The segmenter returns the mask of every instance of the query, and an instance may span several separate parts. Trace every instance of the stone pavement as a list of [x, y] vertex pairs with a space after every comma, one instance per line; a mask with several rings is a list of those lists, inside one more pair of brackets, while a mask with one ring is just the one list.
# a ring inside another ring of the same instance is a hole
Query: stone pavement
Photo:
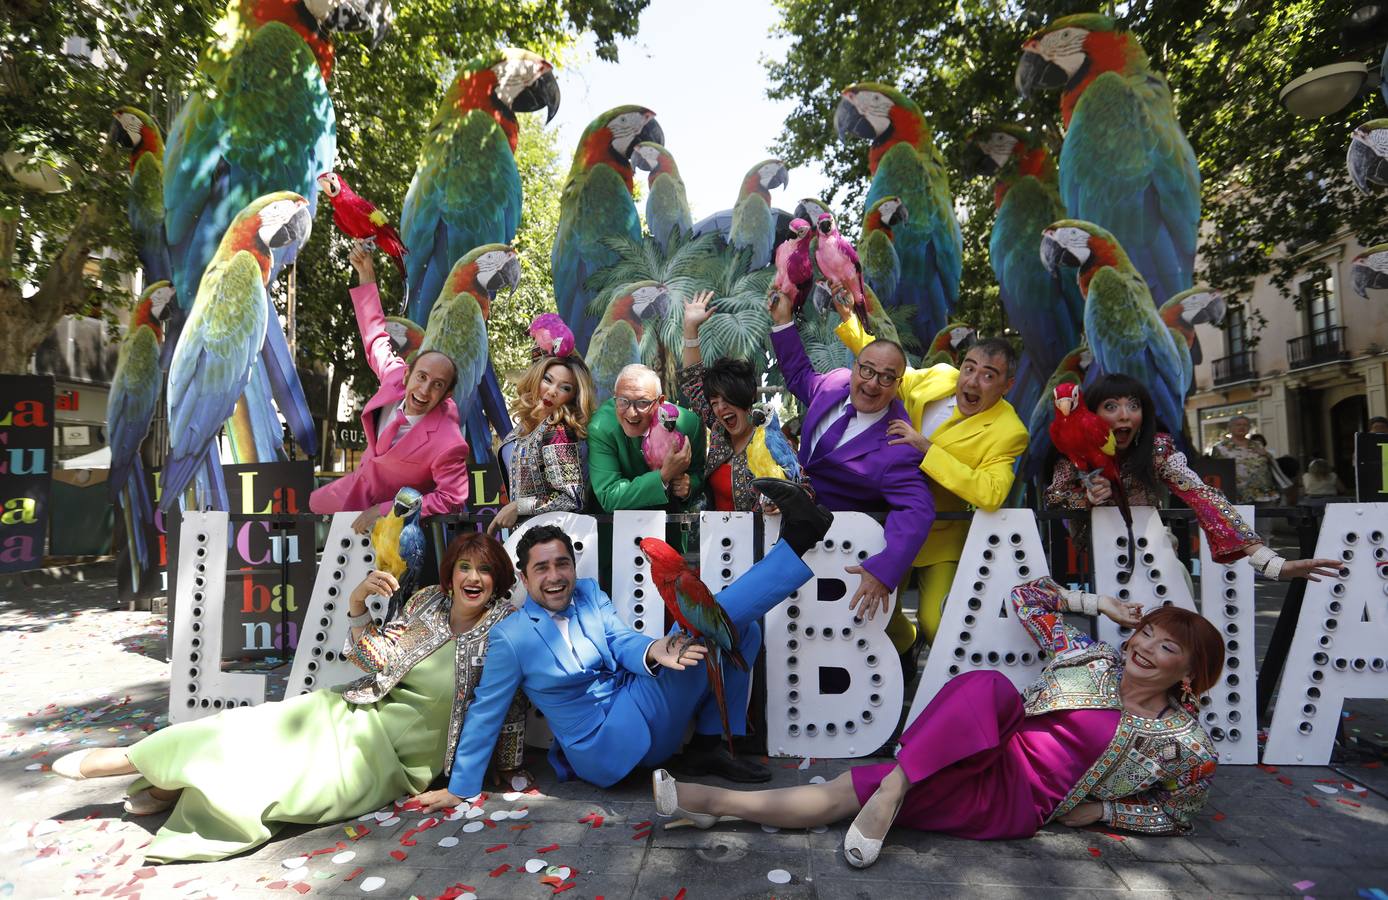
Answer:
[[[111, 580], [0, 592], [0, 690], [7, 700], [0, 742], [0, 896], [178, 897], [321, 894], [401, 898], [413, 896], [672, 898], [1096, 897], [1357, 896], [1387, 899], [1388, 865], [1388, 799], [1359, 785], [1383, 782], [1383, 770], [1362, 758], [1332, 768], [1223, 768], [1193, 837], [1144, 837], [1051, 826], [1027, 841], [974, 842], [902, 830], [894, 832], [878, 864], [862, 873], [847, 867], [840, 852], [844, 823], [818, 832], [771, 831], [745, 823], [704, 832], [656, 826], [646, 777], [635, 777], [607, 792], [581, 783], [557, 784], [543, 758], [529, 761], [544, 793], [490, 795], [477, 811], [431, 822], [417, 812], [386, 810], [363, 821], [288, 829], [257, 852], [223, 862], [144, 866], [139, 850], [164, 818], [131, 819], [120, 808], [127, 778], [70, 783], [47, 770], [56, 757], [83, 744], [128, 744], [164, 723], [167, 666], [161, 661], [164, 619], [114, 609]], [[772, 760], [776, 787], [832, 777], [848, 765], [838, 761]], [[1382, 731], [1382, 704], [1368, 704], [1354, 713], [1359, 728]], [[1260, 631], [1266, 632], [1274, 613], [1260, 610]]]

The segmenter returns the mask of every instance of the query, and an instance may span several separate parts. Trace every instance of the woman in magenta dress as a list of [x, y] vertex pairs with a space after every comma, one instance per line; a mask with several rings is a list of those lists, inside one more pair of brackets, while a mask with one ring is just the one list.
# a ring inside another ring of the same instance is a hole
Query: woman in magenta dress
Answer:
[[[977, 839], [1027, 838], [1050, 820], [1077, 827], [1101, 821], [1118, 828], [1149, 833], [1183, 833], [1203, 804], [1218, 757], [1190, 704], [1216, 681], [1223, 667], [1224, 645], [1215, 627], [1195, 613], [1164, 605], [1142, 617], [1140, 605], [1065, 589], [1047, 577], [1015, 587], [1011, 598], [1020, 619], [1049, 660], [1038, 679], [1020, 694], [1000, 672], [968, 672], [948, 682], [903, 734], [896, 762], [859, 766], [827, 783], [766, 791], [744, 792], [675, 781], [662, 769], [652, 776], [658, 814], [686, 817], [695, 827], [708, 828], [725, 816], [782, 827], [825, 825], [857, 813], [844, 841], [846, 861], [859, 868], [872, 864], [893, 824]], [[1065, 625], [1062, 612], [1101, 614], [1135, 630], [1121, 651]]]

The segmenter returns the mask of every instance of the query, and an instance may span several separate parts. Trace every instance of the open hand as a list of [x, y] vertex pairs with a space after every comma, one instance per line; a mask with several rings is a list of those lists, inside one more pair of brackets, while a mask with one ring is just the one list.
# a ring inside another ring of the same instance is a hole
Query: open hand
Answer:
[[1344, 565], [1343, 561], [1335, 559], [1310, 558], [1284, 561], [1277, 580], [1290, 580], [1300, 577], [1304, 577], [1313, 582], [1318, 582], [1322, 577], [1329, 578], [1339, 578], [1341, 570]]
[[928, 452], [932, 442], [909, 422], [902, 419], [894, 419], [889, 422], [886, 433], [893, 438], [887, 442], [891, 445], [908, 444], [923, 455]]
[[518, 505], [517, 501], [511, 501], [501, 508], [496, 515], [488, 525], [486, 530], [489, 535], [493, 535], [497, 531], [501, 529], [509, 529], [514, 526], [518, 518]]
[[1121, 626], [1129, 628], [1135, 628], [1142, 616], [1143, 605], [1139, 603], [1122, 601], [1107, 595], [1100, 595], [1098, 603], [1098, 611]]
[[791, 298], [783, 292], [773, 286], [768, 293], [769, 303], [768, 310], [774, 325], [788, 324], [792, 321], [793, 313]]
[[648, 660], [665, 668], [680, 671], [695, 666], [702, 662], [708, 650], [702, 643], [696, 643], [694, 638], [680, 632], [674, 632], [665, 638], [654, 641], [647, 650]]
[[691, 487], [690, 475], [686, 472], [674, 478], [670, 483], [671, 492], [676, 497], [683, 500], [687, 500], [689, 498]]
[[374, 505], [362, 511], [354, 520], [352, 524], [353, 531], [359, 534], [366, 534], [370, 532], [375, 522], [381, 515], [378, 507]]
[[847, 574], [860, 574], [860, 584], [849, 604], [850, 609], [867, 620], [873, 619], [879, 608], [885, 613], [890, 603], [890, 592], [886, 586], [869, 571], [858, 565], [844, 567]]
[[358, 284], [375, 283], [374, 263], [371, 250], [360, 242], [355, 242], [349, 253], [349, 261], [358, 274]]
[[704, 290], [695, 294], [691, 299], [685, 302], [683, 324], [684, 336], [691, 340], [697, 337], [699, 327], [716, 312], [715, 303], [711, 301], [715, 293], [710, 290]]
[[419, 803], [421, 813], [429, 813], [447, 809], [451, 809], [467, 804], [464, 800], [454, 795], [446, 789], [438, 789], [431, 791], [423, 792], [413, 796], [413, 800]]

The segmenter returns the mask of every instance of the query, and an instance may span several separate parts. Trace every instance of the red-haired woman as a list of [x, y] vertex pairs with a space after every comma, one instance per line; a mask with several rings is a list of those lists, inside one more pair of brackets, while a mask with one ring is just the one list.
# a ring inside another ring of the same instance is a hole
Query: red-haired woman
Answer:
[[[355, 817], [411, 793], [428, 810], [440, 799], [439, 791], [423, 792], [434, 778], [449, 771], [464, 712], [481, 677], [490, 629], [514, 609], [505, 599], [516, 578], [506, 549], [484, 533], [465, 533], [448, 544], [440, 569], [441, 583], [416, 591], [391, 622], [373, 623], [364, 604], [369, 595], [392, 595], [398, 584], [389, 573], [372, 572], [349, 596], [350, 635], [344, 653], [368, 674], [344, 687], [317, 690], [288, 700], [234, 709], [158, 731], [131, 747], [78, 750], [57, 760], [53, 771], [74, 779], [139, 774], [125, 806], [132, 814], [150, 814], [173, 806], [173, 812], [145, 851], [155, 861], [220, 859], [262, 845], [285, 823], [318, 824]], [[494, 771], [506, 788], [528, 786], [531, 777], [521, 769], [525, 701], [517, 693], [493, 758]]]
[[[977, 839], [1027, 838], [1050, 820], [1077, 827], [1103, 821], [1116, 828], [1156, 834], [1186, 832], [1204, 802], [1218, 755], [1195, 715], [1194, 699], [1214, 684], [1223, 668], [1224, 646], [1217, 629], [1199, 615], [1167, 605], [1142, 616], [1140, 605], [1065, 589], [1047, 577], [1015, 587], [1011, 599], [1022, 622], [1049, 660], [1038, 679], [1020, 694], [999, 671], [968, 672], [949, 681], [903, 734], [896, 762], [857, 767], [828, 783], [750, 793], [675, 781], [662, 769], [653, 774], [657, 812], [686, 817], [697, 827], [709, 828], [723, 815], [781, 827], [805, 827], [830, 823], [857, 813], [844, 841], [846, 861], [857, 868], [873, 864], [893, 824]], [[1102, 614], [1135, 631], [1121, 650], [1094, 640], [1063, 623], [1062, 612]]]

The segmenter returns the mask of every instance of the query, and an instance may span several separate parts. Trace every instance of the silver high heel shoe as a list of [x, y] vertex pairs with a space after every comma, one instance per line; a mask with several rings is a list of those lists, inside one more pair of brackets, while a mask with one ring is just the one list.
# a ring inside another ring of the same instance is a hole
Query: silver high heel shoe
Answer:
[[[846, 861], [855, 868], [866, 868], [874, 864], [880, 853], [885, 839], [867, 839], [856, 825], [856, 816], [845, 834], [843, 847]], [[904, 792], [891, 816], [893, 824], [905, 798]]]
[[663, 817], [674, 817], [678, 820], [683, 819], [698, 829], [709, 829], [720, 821], [720, 817], [705, 813], [696, 813], [685, 810], [678, 806], [677, 791], [677, 782], [665, 769], [656, 769], [652, 776], [653, 794], [658, 814]]
[[89, 777], [81, 773], [81, 764], [96, 748], [84, 748], [66, 754], [52, 763], [51, 769], [54, 773], [72, 780], [84, 780]]

